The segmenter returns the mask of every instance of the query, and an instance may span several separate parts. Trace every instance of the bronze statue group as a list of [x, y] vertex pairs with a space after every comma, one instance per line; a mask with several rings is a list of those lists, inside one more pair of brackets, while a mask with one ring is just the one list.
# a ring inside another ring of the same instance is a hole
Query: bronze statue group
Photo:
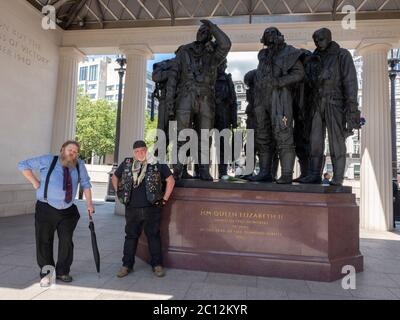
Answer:
[[[351, 135], [355, 129], [360, 129], [360, 113], [358, 109], [358, 86], [357, 75], [351, 53], [332, 40], [332, 35], [329, 29], [323, 28], [316, 31], [312, 35], [316, 48], [313, 52], [286, 44], [283, 34], [275, 26], [265, 29], [261, 39], [264, 48], [259, 51], [257, 68], [246, 73], [243, 80], [247, 88], [246, 129], [254, 129], [255, 153], [258, 157], [259, 173], [244, 177], [248, 181], [275, 182], [279, 184], [290, 184], [294, 182], [320, 184], [325, 160], [325, 137], [328, 132], [329, 149], [333, 170], [333, 178], [329, 184], [341, 186], [343, 182], [346, 162], [346, 138]], [[177, 121], [177, 132], [189, 128], [195, 129], [199, 134], [201, 129], [233, 129], [237, 127], [237, 104], [235, 90], [230, 73], [226, 74], [227, 62], [226, 58], [231, 46], [230, 38], [215, 24], [207, 20], [202, 20], [202, 25], [197, 32], [196, 41], [179, 47], [174, 58], [153, 64], [153, 79], [156, 83], [155, 96], [158, 100], [158, 128], [167, 133], [170, 120]], [[199, 151], [195, 175], [202, 180], [211, 180], [209, 161], [201, 162], [201, 151]], [[186, 164], [178, 162], [173, 167], [175, 180], [193, 177], [188, 174]], [[292, 179], [296, 156], [299, 162], [301, 174], [298, 178]], [[220, 160], [219, 169], [219, 178], [227, 174], [227, 164]], [[277, 177], [278, 164], [281, 169], [281, 177]], [[224, 158], [222, 146], [220, 152], [220, 159]], [[178, 150], [185, 142], [178, 141]]]

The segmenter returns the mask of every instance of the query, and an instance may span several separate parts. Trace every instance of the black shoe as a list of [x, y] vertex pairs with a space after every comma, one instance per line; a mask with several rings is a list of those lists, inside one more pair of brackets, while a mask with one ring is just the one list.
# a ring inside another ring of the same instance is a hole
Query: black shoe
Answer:
[[249, 179], [247, 180], [258, 182], [256, 181], [272, 182], [273, 180], [271, 172], [272, 158], [272, 154], [268, 152], [264, 152], [259, 154], [259, 172], [257, 175], [249, 177]]
[[293, 179], [293, 182], [300, 182], [300, 180], [306, 177], [305, 175], [301, 175], [297, 178]]
[[335, 180], [335, 178], [334, 178], [328, 183], [332, 186], [342, 186], [343, 182], [339, 180]]
[[184, 171], [182, 174], [181, 179], [193, 179], [195, 178], [191, 175], [185, 170]]
[[322, 178], [320, 176], [314, 175], [308, 175], [308, 176], [298, 179], [299, 184], [300, 183], [307, 184], [321, 184], [322, 182]]
[[293, 182], [292, 175], [286, 174], [288, 175], [283, 175], [277, 180], [276, 181], [277, 184], [291, 184]]
[[264, 171], [265, 172], [260, 172], [260, 173], [254, 176], [249, 177], [247, 180], [255, 182], [273, 182], [273, 180], [272, 176]]
[[73, 278], [68, 274], [64, 275], [57, 275], [56, 278], [57, 279], [68, 283], [73, 281]]
[[210, 175], [209, 170], [209, 165], [200, 165], [199, 168], [200, 179], [204, 181], [213, 181], [213, 177]]

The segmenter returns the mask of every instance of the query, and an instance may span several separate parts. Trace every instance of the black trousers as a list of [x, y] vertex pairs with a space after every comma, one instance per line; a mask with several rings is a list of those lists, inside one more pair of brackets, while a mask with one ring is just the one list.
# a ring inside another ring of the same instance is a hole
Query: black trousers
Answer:
[[[47, 265], [55, 266], [57, 276], [69, 274], [73, 259], [73, 251], [74, 245], [72, 240], [74, 231], [80, 216], [76, 205], [72, 205], [71, 208], [59, 210], [46, 203], [39, 201], [36, 202], [35, 218], [36, 244], [37, 260], [38, 264], [41, 269]], [[56, 230], [59, 239], [57, 264], [55, 265], [53, 253], [54, 234]], [[41, 273], [42, 277], [46, 274]]]
[[123, 257], [122, 261], [124, 266], [132, 269], [134, 265], [138, 241], [143, 229], [147, 238], [151, 259], [150, 263], [152, 267], [162, 265], [162, 253], [161, 248], [160, 227], [161, 209], [157, 207], [146, 207], [142, 208], [126, 208], [125, 213], [126, 222], [125, 231], [126, 235], [124, 245]]

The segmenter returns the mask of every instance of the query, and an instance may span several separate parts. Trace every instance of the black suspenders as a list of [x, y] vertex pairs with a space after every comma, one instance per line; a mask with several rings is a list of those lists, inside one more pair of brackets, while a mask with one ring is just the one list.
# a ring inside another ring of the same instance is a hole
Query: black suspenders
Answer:
[[[49, 183], [50, 176], [56, 165], [58, 158], [58, 156], [54, 156], [54, 157], [48, 171], [45, 182], [44, 195], [44, 201], [47, 202], [48, 185]], [[78, 183], [80, 183], [80, 173], [79, 162], [78, 162], [76, 167], [78, 175]]]

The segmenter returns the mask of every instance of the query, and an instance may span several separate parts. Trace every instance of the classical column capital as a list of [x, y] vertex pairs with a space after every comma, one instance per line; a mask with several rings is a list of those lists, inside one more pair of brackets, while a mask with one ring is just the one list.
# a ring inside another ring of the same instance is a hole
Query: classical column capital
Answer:
[[65, 57], [67, 57], [75, 59], [79, 61], [82, 61], [86, 56], [84, 53], [75, 47], [60, 47], [59, 50], [60, 56]]
[[126, 44], [124, 45], [120, 45], [119, 49], [127, 56], [130, 55], [138, 55], [146, 57], [147, 59], [151, 59], [153, 57], [153, 53], [149, 46], [146, 44]]
[[356, 49], [356, 54], [361, 56], [370, 52], [383, 52], [387, 53], [395, 44], [398, 40], [397, 40], [393, 38], [382, 38], [380, 39], [363, 39], [359, 44]]

